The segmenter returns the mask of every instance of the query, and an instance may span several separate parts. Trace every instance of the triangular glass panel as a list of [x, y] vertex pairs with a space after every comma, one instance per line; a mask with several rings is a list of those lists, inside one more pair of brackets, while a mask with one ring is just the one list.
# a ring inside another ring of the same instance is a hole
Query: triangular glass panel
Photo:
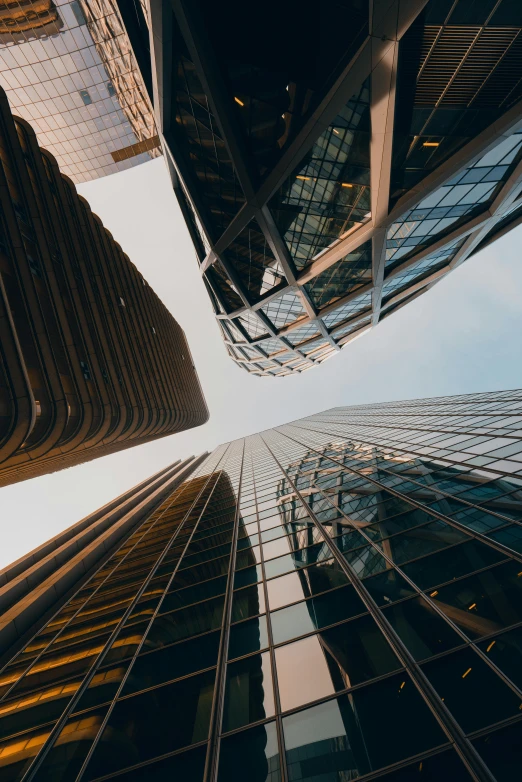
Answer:
[[254, 218], [239, 234], [223, 253], [229, 263], [233, 266], [250, 298], [255, 304], [265, 293], [287, 283], [280, 263], [275, 258], [263, 232]]
[[372, 242], [368, 241], [321, 273], [305, 286], [315, 306], [320, 309], [364, 285], [372, 282]]
[[276, 328], [281, 328], [302, 318], [306, 317], [306, 313], [299, 295], [291, 292], [282, 295], [277, 298], [272, 300], [261, 308]]

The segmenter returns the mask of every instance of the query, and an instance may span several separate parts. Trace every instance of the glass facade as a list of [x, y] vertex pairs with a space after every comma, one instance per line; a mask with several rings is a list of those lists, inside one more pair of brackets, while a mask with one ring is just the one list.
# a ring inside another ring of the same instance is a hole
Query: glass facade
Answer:
[[[520, 68], [522, 19], [518, 3], [511, 0], [399, 2], [396, 16], [366, 0], [337, 4], [335, 23], [324, 8], [305, 13], [300, 2], [268, 0], [266, 15], [278, 20], [276, 24], [246, 20], [240, 3], [230, 0], [219, 5], [203, 0], [196, 11], [162, 0], [149, 17], [159, 85], [157, 112], [162, 116], [160, 132], [170, 156], [173, 185], [195, 245], [201, 269], [229, 355], [242, 369], [259, 376], [284, 376], [305, 371], [326, 360], [414, 296], [419, 295], [486, 244], [521, 222], [519, 167], [522, 123]], [[160, 43], [167, 25], [170, 32], [167, 45]], [[376, 38], [383, 43], [382, 52], [371, 48]], [[171, 68], [169, 46], [175, 53]]]
[[512, 391], [334, 409], [216, 448], [173, 493], [141, 521], [89, 579], [81, 578], [70, 596], [17, 647], [4, 656], [0, 676], [0, 765], [2, 780], [163, 780], [167, 779], [274, 782], [296, 780], [315, 782], [432, 780], [509, 782], [519, 776], [521, 762], [522, 518], [522, 391]]
[[77, 184], [132, 167], [162, 154], [148, 95], [136, 62], [115, 0], [27, 0], [0, 4], [0, 57], [2, 61], [0, 84], [6, 92], [13, 112], [30, 123], [37, 134], [38, 141], [56, 157], [62, 171]]

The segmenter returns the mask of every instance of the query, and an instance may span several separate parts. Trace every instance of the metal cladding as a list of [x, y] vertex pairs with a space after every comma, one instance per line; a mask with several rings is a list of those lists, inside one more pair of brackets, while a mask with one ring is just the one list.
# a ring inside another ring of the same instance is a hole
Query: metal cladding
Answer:
[[0, 572], [0, 777], [7, 782], [182, 781], [193, 782], [309, 782], [439, 780], [451, 782], [506, 782], [520, 777], [522, 732], [522, 394], [519, 390], [336, 408], [222, 445], [209, 454], [168, 467]]
[[62, 171], [77, 184], [132, 167], [162, 154], [150, 103], [149, 90], [138, 68], [115, 0], [24, 0], [24, 2], [0, 2], [0, 85], [5, 89], [14, 112], [31, 123], [41, 144], [54, 155]]
[[202, 424], [209, 417], [184, 332], [83, 198], [79, 197], [72, 182], [61, 174], [54, 157], [39, 147], [34, 133], [27, 122], [12, 116], [4, 93], [0, 94], [0, 378], [0, 486], [50, 472]]
[[[298, 0], [269, 0], [254, 23], [241, 0], [159, 0], [150, 3], [151, 51], [157, 86], [155, 110], [176, 194], [195, 245], [201, 269], [229, 355], [239, 366], [256, 375], [281, 376], [304, 371], [323, 361], [440, 280], [455, 267], [521, 221], [522, 97], [522, 4], [512, 0], [486, 0], [472, 4], [463, 0], [389, 0], [346, 0], [336, 4], [335, 19], [328, 3], [304, 4]], [[134, 50], [142, 52], [142, 71], [147, 62], [146, 45], [135, 37]]]

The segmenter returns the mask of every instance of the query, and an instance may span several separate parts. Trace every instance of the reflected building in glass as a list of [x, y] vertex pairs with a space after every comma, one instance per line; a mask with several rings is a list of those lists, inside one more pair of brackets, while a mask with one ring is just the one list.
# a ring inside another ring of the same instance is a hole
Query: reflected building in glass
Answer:
[[30, 124], [12, 116], [5, 94], [0, 92], [0, 486], [68, 467], [204, 423], [209, 415], [183, 330], [68, 178], [62, 175], [54, 157], [40, 148]]
[[136, 25], [127, 27], [140, 69], [152, 68], [157, 86], [154, 108], [174, 188], [196, 249], [198, 260], [228, 353], [239, 366], [259, 376], [281, 376], [302, 372], [322, 362], [440, 281], [448, 272], [521, 222], [522, 86], [520, 75], [522, 16], [518, 0], [433, 0], [377, 2], [350, 0], [336, 5], [334, 18], [329, 4], [269, 0], [254, 25], [242, 1], [155, 0], [149, 4], [150, 46], [144, 14], [139, 34], [131, 35]]
[[[63, 173], [78, 183], [127, 169], [160, 155], [161, 151], [150, 102], [152, 87], [149, 73], [142, 73], [138, 67], [115, 0], [25, 0], [21, 2], [0, 2], [0, 85], [6, 92], [13, 112], [30, 123], [37, 133], [38, 141], [54, 155]], [[135, 2], [126, 2], [127, 17]]]
[[162, 782], [168, 778], [199, 782], [284, 782], [407, 781], [509, 782], [519, 777], [522, 757], [522, 391], [509, 391], [334, 409], [217, 447], [213, 452], [169, 467], [1, 572], [0, 605], [0, 773], [2, 780]]

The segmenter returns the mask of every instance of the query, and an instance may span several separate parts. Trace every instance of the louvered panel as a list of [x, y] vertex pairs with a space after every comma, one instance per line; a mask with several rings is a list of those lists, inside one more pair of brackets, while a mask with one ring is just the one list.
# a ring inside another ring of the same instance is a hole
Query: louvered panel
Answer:
[[471, 104], [472, 108], [501, 108], [506, 111], [515, 102], [521, 98], [522, 72], [522, 33], [518, 31], [517, 36], [505, 55], [483, 86]]
[[452, 105], [469, 106], [486, 81], [491, 75], [511, 45], [517, 34], [517, 29], [486, 28], [481, 33], [464, 60], [453, 81], [444, 95], [441, 102], [443, 106]]
[[419, 74], [421, 73], [425, 65], [435, 42], [442, 28], [441, 26], [428, 26], [422, 29], [422, 39], [420, 47], [420, 54], [419, 61], [420, 63]]
[[418, 80], [415, 101], [417, 105], [436, 105], [470, 49], [480, 30], [478, 27], [448, 27], [443, 30], [431, 52]]

